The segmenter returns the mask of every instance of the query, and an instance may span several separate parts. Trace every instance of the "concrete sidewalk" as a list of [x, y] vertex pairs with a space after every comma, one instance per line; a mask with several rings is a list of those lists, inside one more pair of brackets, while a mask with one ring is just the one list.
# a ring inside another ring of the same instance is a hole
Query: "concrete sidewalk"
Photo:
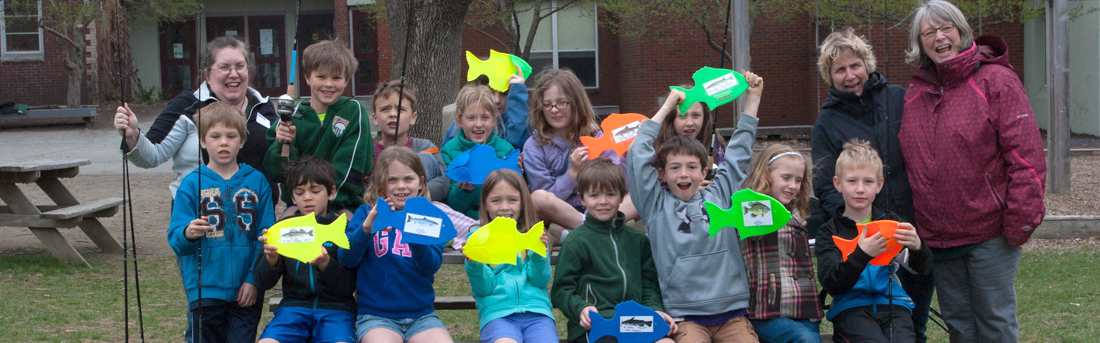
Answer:
[[[80, 174], [98, 175], [122, 173], [122, 158], [120, 148], [121, 137], [116, 131], [109, 129], [85, 129], [75, 126], [63, 126], [54, 128], [12, 129], [0, 131], [0, 161], [9, 162], [31, 160], [55, 160], [86, 159], [92, 161], [90, 165], [81, 167]], [[130, 165], [130, 173], [135, 174], [158, 173], [172, 173], [170, 160], [155, 168], [145, 169]], [[148, 121], [140, 124], [143, 132], [147, 132], [153, 121]]]

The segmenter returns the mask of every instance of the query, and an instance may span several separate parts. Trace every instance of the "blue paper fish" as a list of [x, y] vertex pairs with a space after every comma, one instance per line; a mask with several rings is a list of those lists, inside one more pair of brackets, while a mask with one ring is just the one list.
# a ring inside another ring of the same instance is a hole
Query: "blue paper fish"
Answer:
[[711, 238], [725, 227], [736, 227], [742, 240], [750, 237], [766, 235], [779, 230], [791, 220], [791, 214], [780, 202], [769, 196], [754, 191], [750, 189], [744, 189], [735, 193], [731, 197], [731, 208], [726, 210], [711, 202], [707, 201], [704, 206], [709, 217], [709, 231]]
[[445, 173], [452, 181], [461, 182], [468, 182], [475, 185], [482, 185], [490, 172], [497, 170], [507, 168], [522, 174], [518, 164], [520, 152], [519, 150], [515, 150], [503, 159], [497, 158], [495, 149], [491, 146], [479, 144], [455, 157], [447, 168]]
[[652, 343], [666, 336], [670, 330], [670, 326], [656, 311], [632, 301], [626, 301], [615, 306], [615, 316], [609, 319], [605, 319], [597, 313], [593, 312], [589, 313], [592, 328], [588, 336], [589, 342], [595, 342], [605, 336], [615, 336], [620, 343], [632, 342], [643, 343]]
[[404, 209], [397, 212], [392, 211], [389, 204], [383, 198], [378, 198], [376, 204], [378, 211], [377, 216], [372, 226], [372, 234], [389, 227], [403, 232], [402, 242], [424, 245], [442, 244], [451, 240], [457, 236], [457, 232], [452, 222], [442, 210], [437, 207], [424, 197], [413, 197], [406, 200]]

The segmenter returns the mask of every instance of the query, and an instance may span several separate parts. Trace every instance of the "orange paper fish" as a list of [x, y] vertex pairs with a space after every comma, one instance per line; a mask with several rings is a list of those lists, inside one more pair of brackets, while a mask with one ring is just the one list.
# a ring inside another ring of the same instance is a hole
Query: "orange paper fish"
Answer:
[[857, 237], [850, 239], [846, 239], [836, 236], [832, 237], [835, 244], [841, 252], [843, 261], [847, 261], [848, 255], [855, 251], [858, 244], [859, 237], [864, 235], [864, 231], [868, 231], [867, 235], [870, 236], [881, 232], [883, 237], [887, 239], [886, 248], [888, 249], [871, 260], [870, 264], [878, 266], [887, 266], [901, 250], [904, 247], [894, 238], [899, 222], [888, 220], [880, 220], [864, 224], [857, 224], [858, 233]]
[[650, 118], [643, 115], [635, 113], [626, 113], [620, 114], [616, 113], [610, 115], [601, 122], [601, 127], [603, 134], [600, 138], [585, 136], [580, 137], [582, 144], [588, 147], [589, 160], [600, 157], [601, 153], [607, 150], [613, 150], [620, 156], [626, 153], [638, 132], [642, 121]]

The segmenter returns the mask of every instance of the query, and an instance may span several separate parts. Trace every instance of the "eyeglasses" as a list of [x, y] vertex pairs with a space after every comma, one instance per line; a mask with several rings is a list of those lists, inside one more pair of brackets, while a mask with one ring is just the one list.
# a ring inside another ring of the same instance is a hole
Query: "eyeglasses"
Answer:
[[556, 108], [560, 111], [568, 110], [570, 105], [570, 101], [560, 101], [562, 102], [554, 103], [544, 103], [543, 106], [544, 111], [550, 111]]
[[944, 33], [946, 35], [952, 33], [955, 29], [954, 24], [949, 24], [938, 28], [935, 28], [922, 32], [921, 35], [924, 38], [930, 38], [936, 35], [937, 31]]
[[235, 70], [238, 74], [242, 74], [246, 72], [248, 67], [246, 64], [239, 64], [234, 67], [227, 65], [222, 65], [210, 69], [216, 70], [223, 74], [229, 74], [230, 72]]

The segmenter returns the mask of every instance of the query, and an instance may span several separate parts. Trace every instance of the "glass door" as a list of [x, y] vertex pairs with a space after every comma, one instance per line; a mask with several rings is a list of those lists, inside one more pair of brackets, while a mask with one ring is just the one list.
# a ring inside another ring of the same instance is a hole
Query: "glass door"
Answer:
[[191, 18], [178, 22], [163, 22], [159, 24], [159, 45], [160, 55], [161, 89], [168, 92], [170, 96], [174, 97], [184, 91], [193, 89], [193, 82], [198, 79], [196, 60], [197, 62], [196, 31], [197, 27], [195, 18]]
[[252, 76], [252, 86], [264, 96], [277, 96], [286, 93], [286, 80], [282, 78], [287, 75], [286, 62], [286, 51], [284, 31], [284, 16], [280, 15], [272, 16], [252, 16], [248, 17], [250, 51], [256, 66], [253, 70], [256, 75]]

